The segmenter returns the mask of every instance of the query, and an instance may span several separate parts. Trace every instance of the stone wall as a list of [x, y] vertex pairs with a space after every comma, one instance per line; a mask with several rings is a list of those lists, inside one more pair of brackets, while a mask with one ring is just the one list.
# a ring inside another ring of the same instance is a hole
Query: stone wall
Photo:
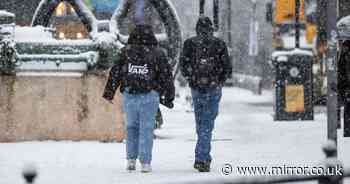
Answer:
[[31, 77], [9, 76], [0, 76], [0, 142], [32, 141], [33, 140], [71, 140], [76, 141], [81, 140], [122, 141], [124, 137], [124, 127], [123, 114], [121, 106], [121, 96], [118, 92], [116, 96], [114, 105], [109, 104], [101, 97], [107, 77], [106, 75], [100, 76], [93, 74], [88, 74], [80, 78], [64, 77]]

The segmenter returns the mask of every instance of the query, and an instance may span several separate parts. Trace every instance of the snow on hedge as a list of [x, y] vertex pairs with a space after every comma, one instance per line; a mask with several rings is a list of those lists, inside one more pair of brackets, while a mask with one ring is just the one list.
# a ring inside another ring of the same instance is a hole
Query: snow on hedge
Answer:
[[0, 34], [8, 33], [13, 34], [14, 29], [14, 25], [8, 26], [1, 26], [0, 24]]
[[53, 36], [53, 32], [52, 32], [47, 28], [41, 26], [29, 27], [23, 27], [17, 26], [15, 29], [15, 41], [18, 43], [22, 43], [26, 42], [33, 43], [52, 44], [59, 45], [73, 45], [71, 46], [78, 45], [92, 45], [94, 44], [92, 40], [88, 39], [78, 40], [58, 40]]
[[0, 10], [0, 17], [15, 17], [15, 14], [8, 12], [4, 10]]
[[114, 34], [107, 32], [98, 32], [100, 33], [95, 33], [92, 35], [93, 37], [94, 42], [101, 48], [106, 49], [113, 45], [113, 44], [117, 42], [117, 36]]

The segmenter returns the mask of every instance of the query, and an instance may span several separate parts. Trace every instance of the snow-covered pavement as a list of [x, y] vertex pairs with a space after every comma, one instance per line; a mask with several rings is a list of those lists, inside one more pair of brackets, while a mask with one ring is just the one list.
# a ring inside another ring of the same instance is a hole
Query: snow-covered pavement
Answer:
[[[35, 184], [113, 184], [126, 183], [130, 184], [147, 183], [162, 183], [170, 181], [198, 178], [222, 176], [221, 169], [224, 164], [230, 164], [235, 167], [240, 166], [312, 166], [324, 158], [321, 148], [322, 143], [326, 140], [326, 117], [324, 108], [316, 108], [315, 121], [299, 122], [274, 122], [272, 115], [272, 92], [266, 92], [261, 96], [257, 96], [248, 91], [236, 88], [225, 88], [223, 94], [220, 113], [216, 123], [212, 154], [214, 159], [211, 173], [197, 173], [192, 167], [194, 161], [195, 131], [194, 116], [192, 112], [186, 112], [187, 107], [181, 101], [177, 102], [174, 110], [163, 109], [165, 123], [162, 129], [155, 132], [159, 137], [154, 143], [153, 172], [149, 174], [143, 174], [138, 171], [130, 173], [125, 170], [125, 145], [117, 143], [81, 142], [52, 142], [0, 143], [0, 184], [22, 184], [21, 171], [26, 164], [35, 164], [39, 171], [39, 176]], [[350, 158], [345, 156], [350, 154], [350, 138], [346, 139], [339, 137], [339, 157], [346, 167], [350, 167]], [[234, 170], [232, 175], [237, 176]]]

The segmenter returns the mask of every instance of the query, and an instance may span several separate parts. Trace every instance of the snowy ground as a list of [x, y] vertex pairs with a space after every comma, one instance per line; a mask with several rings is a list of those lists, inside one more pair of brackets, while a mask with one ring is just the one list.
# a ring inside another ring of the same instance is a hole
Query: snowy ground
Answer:
[[[0, 144], [0, 184], [20, 184], [24, 182], [20, 176], [24, 164], [33, 163], [38, 167], [39, 173], [38, 184], [113, 184], [126, 183], [130, 184], [143, 183], [165, 183], [165, 181], [173, 181], [187, 179], [210, 177], [221, 177], [221, 167], [227, 163], [237, 166], [281, 166], [285, 165], [296, 166], [312, 166], [324, 158], [321, 149], [321, 145], [326, 139], [326, 117], [324, 108], [316, 108], [315, 121], [301, 122], [274, 122], [272, 115], [272, 92], [266, 92], [261, 96], [257, 96], [248, 91], [236, 88], [225, 88], [219, 116], [217, 120], [213, 145], [213, 157], [212, 172], [208, 174], [196, 173], [192, 167], [193, 163], [193, 151], [195, 143], [194, 117], [192, 112], [186, 112], [187, 107], [178, 100], [174, 110], [163, 110], [165, 124], [162, 130], [156, 132], [160, 138], [155, 141], [154, 149], [153, 174], [143, 174], [138, 171], [131, 173], [125, 172], [125, 145], [116, 143], [82, 142], [46, 142], [4, 143]], [[340, 137], [339, 143], [340, 147], [339, 156], [346, 167], [350, 167], [350, 157], [344, 156], [350, 154], [350, 141]]]

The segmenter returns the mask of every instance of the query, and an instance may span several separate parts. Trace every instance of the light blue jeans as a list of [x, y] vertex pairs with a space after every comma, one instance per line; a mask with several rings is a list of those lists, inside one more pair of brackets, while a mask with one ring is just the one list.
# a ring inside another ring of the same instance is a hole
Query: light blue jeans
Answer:
[[155, 125], [155, 119], [156, 115], [159, 105], [159, 95], [157, 91], [152, 91], [148, 93], [142, 94], [136, 94], [138, 95], [128, 93], [127, 88], [123, 93], [123, 108], [126, 115], [126, 124], [127, 134], [126, 143], [127, 159], [139, 159], [141, 163], [146, 164], [150, 164], [152, 160], [153, 136], [153, 132]]

